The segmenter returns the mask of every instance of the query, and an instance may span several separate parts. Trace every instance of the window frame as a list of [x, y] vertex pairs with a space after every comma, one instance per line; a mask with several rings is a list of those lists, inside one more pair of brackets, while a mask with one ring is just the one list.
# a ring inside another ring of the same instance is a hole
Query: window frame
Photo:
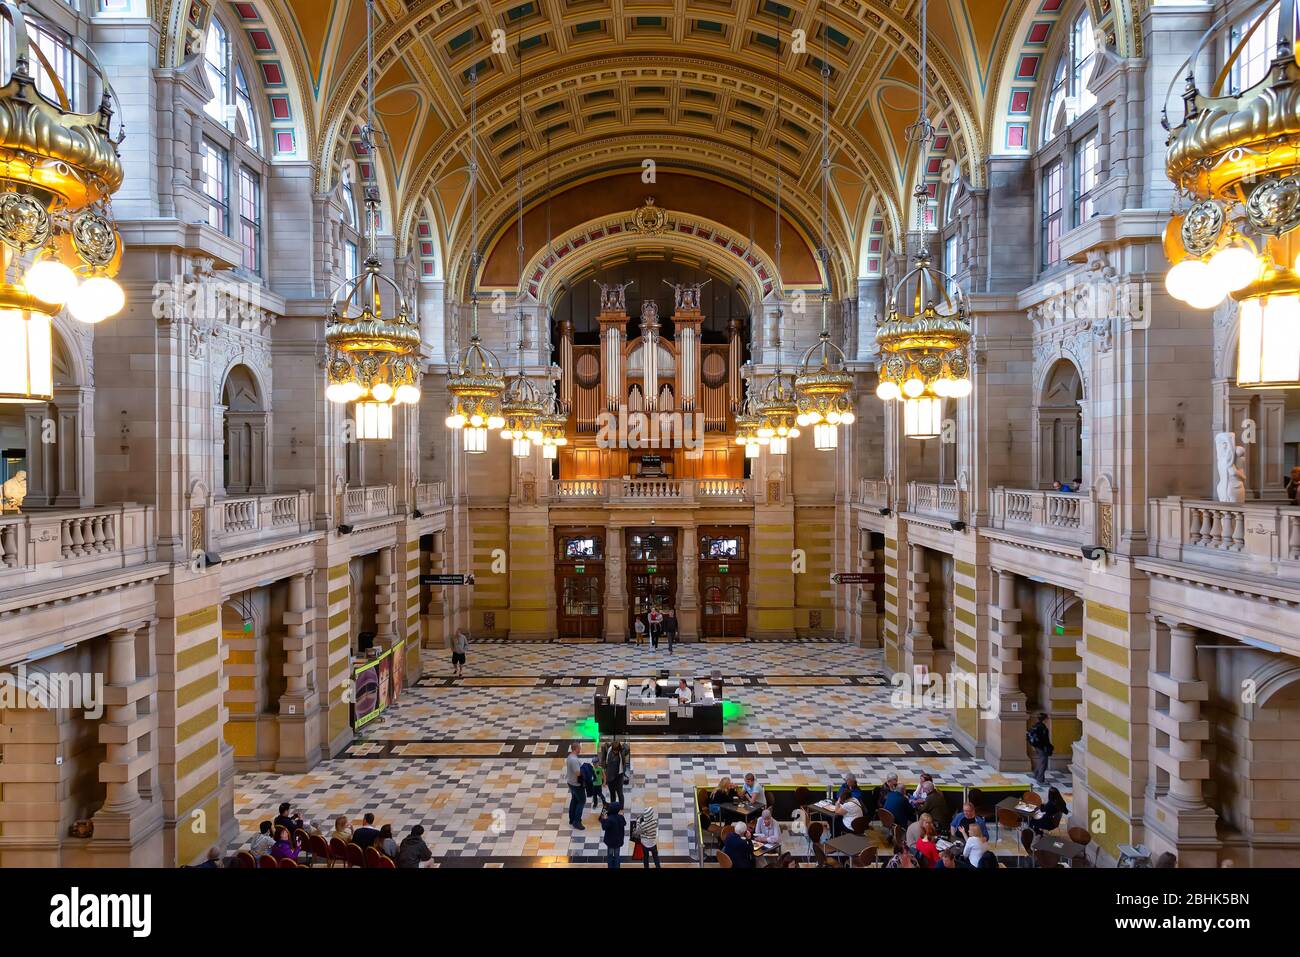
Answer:
[[[239, 206], [240, 244], [244, 254], [242, 268], [253, 275], [261, 276], [264, 259], [262, 177], [260, 173], [242, 162], [238, 170], [237, 179], [239, 184], [238, 195]], [[249, 235], [253, 238], [251, 248], [248, 242]]]
[[[201, 140], [201, 191], [208, 201], [208, 225], [225, 235], [229, 236], [231, 232], [231, 208], [230, 153], [227, 149], [204, 134]], [[209, 168], [209, 154], [219, 160], [221, 197], [214, 196], [209, 187], [213, 180], [212, 173]], [[213, 210], [220, 210], [222, 223], [218, 225], [212, 222]]]
[[[1042, 272], [1061, 266], [1060, 241], [1065, 232], [1065, 198], [1066, 158], [1058, 155], [1054, 157], [1041, 168], [1039, 179], [1039, 261]], [[1049, 196], [1055, 194], [1059, 200], [1055, 208], [1049, 208]], [[1053, 174], [1059, 178], [1055, 189], [1050, 191], [1049, 183]], [[1057, 255], [1052, 259], [1051, 246], [1054, 241]], [[1055, 237], [1050, 236], [1052, 227], [1056, 228]]]

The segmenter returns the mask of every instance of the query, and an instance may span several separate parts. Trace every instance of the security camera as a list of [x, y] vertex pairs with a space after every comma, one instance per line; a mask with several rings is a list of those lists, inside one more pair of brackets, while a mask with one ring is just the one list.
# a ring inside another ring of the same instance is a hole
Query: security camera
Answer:
[[338, 533], [344, 535], [350, 534], [354, 529], [353, 525], [344, 523], [346, 524], [340, 524], [337, 528]]
[[950, 527], [957, 532], [961, 532], [966, 529], [967, 525], [964, 521], [958, 520], [952, 520], [950, 523]]
[[888, 506], [883, 506], [878, 509], [879, 514], [882, 516], [888, 516], [891, 514], [891, 510]]
[[1097, 561], [1105, 557], [1106, 553], [1105, 549], [1101, 546], [1097, 545], [1086, 545], [1081, 547], [1081, 554], [1084, 559], [1090, 561]]

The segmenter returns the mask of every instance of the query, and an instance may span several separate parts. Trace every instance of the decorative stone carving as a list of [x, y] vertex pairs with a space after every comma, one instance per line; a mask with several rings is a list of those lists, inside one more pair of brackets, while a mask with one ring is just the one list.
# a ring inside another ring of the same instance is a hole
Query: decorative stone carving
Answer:
[[1216, 501], [1240, 504], [1245, 502], [1245, 473], [1241, 465], [1245, 452], [1244, 448], [1236, 444], [1235, 432], [1218, 432], [1215, 437], [1216, 482], [1215, 489]]
[[633, 223], [637, 232], [650, 235], [656, 235], [664, 231], [667, 225], [667, 214], [663, 209], [656, 207], [654, 197], [647, 197], [643, 206], [637, 209], [633, 216]]
[[626, 297], [625, 292], [626, 288], [634, 284], [633, 280], [621, 284], [605, 283], [597, 282], [601, 292], [600, 307], [602, 312], [626, 312]]

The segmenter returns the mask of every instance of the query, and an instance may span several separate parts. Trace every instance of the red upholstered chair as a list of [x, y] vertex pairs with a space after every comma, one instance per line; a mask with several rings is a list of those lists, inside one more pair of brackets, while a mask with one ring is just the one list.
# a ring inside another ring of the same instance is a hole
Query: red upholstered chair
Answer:
[[381, 854], [380, 859], [376, 867], [383, 869], [395, 869], [395, 864], [392, 859], [385, 855]]
[[379, 866], [380, 858], [383, 856], [374, 846], [364, 848], [363, 857], [364, 867], [371, 868], [375, 868]]
[[278, 867], [278, 860], [269, 854], [258, 859], [257, 864], [258, 868], [274, 868]]
[[295, 860], [288, 858], [280, 858], [276, 866], [281, 869], [291, 869], [296, 868], [299, 866]]
[[357, 844], [349, 842], [346, 847], [347, 862], [350, 867], [365, 867], [364, 850]]
[[311, 861], [312, 867], [318, 860], [327, 862], [327, 867], [331, 861], [330, 846], [326, 839], [322, 835], [314, 834], [309, 836], [308, 843], [312, 859]]
[[256, 868], [257, 864], [256, 858], [248, 851], [239, 851], [234, 858], [233, 867], [237, 868], [248, 869]]
[[331, 838], [328, 844], [328, 857], [329, 861], [328, 866], [332, 868], [336, 862], [341, 861], [348, 867], [347, 843], [340, 838]]

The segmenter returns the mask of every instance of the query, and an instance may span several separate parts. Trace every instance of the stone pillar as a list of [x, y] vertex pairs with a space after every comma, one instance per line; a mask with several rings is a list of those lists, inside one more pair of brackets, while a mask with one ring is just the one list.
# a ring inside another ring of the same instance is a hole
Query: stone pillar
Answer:
[[920, 545], [910, 545], [908, 572], [909, 616], [908, 629], [905, 636], [903, 652], [903, 662], [906, 668], [913, 669], [919, 666], [928, 669], [932, 668], [934, 663], [933, 642], [928, 629], [929, 577], [925, 569], [925, 547]]
[[50, 441], [45, 441], [47, 434], [46, 422], [50, 419], [50, 405], [43, 403], [23, 406], [23, 412], [25, 417], [27, 454], [27, 489], [23, 502], [25, 508], [50, 506], [54, 504], [56, 494], [57, 468], [55, 453], [54, 435], [49, 435]]
[[119, 629], [109, 634], [109, 661], [106, 692], [110, 689], [114, 703], [107, 711], [107, 720], [101, 725], [100, 740], [106, 747], [106, 760], [101, 766], [100, 780], [106, 784], [106, 797], [102, 811], [129, 819], [129, 813], [139, 805], [140, 799], [136, 781], [139, 771], [134, 765], [139, 756], [136, 737], [130, 733], [136, 716], [135, 699], [129, 693], [136, 681], [135, 632], [130, 629]]
[[696, 528], [688, 526], [681, 529], [681, 575], [678, 592], [677, 614], [679, 629], [678, 641], [693, 642], [699, 640], [700, 611], [699, 607], [698, 566], [698, 557], [699, 549]]
[[1016, 577], [1011, 571], [997, 569], [993, 574], [996, 603], [991, 603], [989, 632], [997, 681], [995, 692], [996, 714], [986, 720], [986, 758], [1000, 771], [1028, 771], [1031, 765], [1026, 750], [1025, 740], [1027, 699], [1020, 686], [1022, 667], [1020, 652], [1023, 643], [1017, 627], [1022, 619], [1015, 597]]
[[320, 759], [319, 697], [315, 689], [313, 649], [315, 614], [309, 603], [307, 574], [299, 574], [289, 578], [287, 603], [283, 618], [286, 631], [283, 641], [285, 656], [283, 668], [287, 688], [280, 698], [278, 719], [280, 744], [275, 770], [280, 773], [309, 771]]
[[376, 628], [375, 646], [381, 649], [388, 649], [397, 639], [395, 624], [396, 614], [394, 609], [396, 592], [400, 581], [394, 570], [393, 547], [383, 547], [378, 552], [378, 566], [375, 580], [376, 592], [375, 624]]
[[623, 531], [622, 527], [610, 526], [606, 528], [606, 553], [605, 566], [606, 576], [604, 605], [605, 615], [604, 641], [617, 643], [625, 641], [627, 636], [627, 607]]
[[57, 467], [57, 497], [54, 504], [70, 508], [87, 507], [94, 505], [93, 476], [90, 455], [93, 442], [93, 427], [87, 428], [88, 423], [93, 422], [92, 389], [78, 388], [57, 388], [56, 392], [57, 414], [55, 454]]

